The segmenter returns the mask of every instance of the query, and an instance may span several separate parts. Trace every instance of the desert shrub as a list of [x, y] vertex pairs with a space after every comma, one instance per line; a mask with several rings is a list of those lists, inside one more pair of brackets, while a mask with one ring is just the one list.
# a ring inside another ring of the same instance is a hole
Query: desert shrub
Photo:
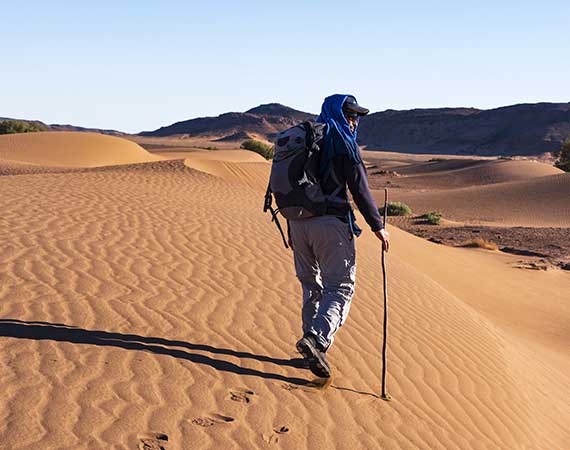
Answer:
[[0, 123], [0, 134], [6, 134], [23, 133], [44, 131], [48, 131], [48, 127], [44, 125], [36, 123], [17, 120], [2, 120]]
[[245, 149], [256, 152], [268, 160], [273, 158], [274, 151], [273, 146], [258, 140], [253, 139], [249, 139], [241, 143], [240, 148]]
[[510, 156], [506, 156], [502, 155], [504, 156], [500, 156], [496, 159], [499, 160], [507, 160], [509, 161], [514, 159], [514, 158]]
[[555, 166], [562, 170], [566, 172], [570, 172], [570, 140], [566, 139], [565, 141], [561, 143], [559, 150], [553, 152], [553, 156], [557, 158], [556, 163], [555, 161]]
[[218, 147], [214, 146], [208, 146], [196, 145], [192, 145], [188, 147], [193, 148], [207, 150], [218, 150]]
[[463, 247], [476, 248], [481, 248], [489, 250], [498, 250], [498, 245], [490, 241], [485, 240], [481, 238], [475, 238], [477, 239], [472, 239], [464, 242], [459, 246]]
[[401, 176], [398, 172], [390, 170], [378, 170], [380, 171], [375, 171], [370, 174], [375, 175], [384, 175], [388, 176], [399, 177]]
[[439, 225], [442, 217], [442, 213], [438, 212], [429, 212], [418, 217], [427, 223], [433, 225]]
[[439, 162], [446, 161], [449, 159], [438, 157], [434, 157], [436, 158], [432, 158], [427, 161], [429, 162]]
[[[407, 205], [401, 202], [389, 202], [387, 206], [387, 216], [406, 216], [412, 214], [411, 208]], [[384, 213], [384, 207], [379, 208], [379, 212], [382, 216]]]

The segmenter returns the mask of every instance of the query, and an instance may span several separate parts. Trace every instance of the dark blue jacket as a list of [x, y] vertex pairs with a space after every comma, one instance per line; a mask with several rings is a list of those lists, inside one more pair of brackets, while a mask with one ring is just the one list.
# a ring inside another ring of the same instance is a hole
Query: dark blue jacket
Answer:
[[[347, 187], [356, 205], [373, 232], [380, 230], [384, 227], [382, 219], [375, 201], [372, 195], [368, 183], [367, 172], [362, 159], [358, 162], [346, 155], [337, 155], [332, 158], [331, 163], [340, 184], [344, 188], [338, 193], [338, 197], [349, 202]], [[320, 183], [325, 195], [329, 195], [333, 193], [338, 185], [331, 177], [328, 177]], [[332, 210], [328, 212], [332, 215], [344, 216], [343, 212]], [[324, 145], [324, 139], [316, 143], [320, 146]]]
[[[321, 185], [325, 195], [332, 195], [339, 185], [343, 187], [337, 195], [348, 203], [348, 196], [346, 188], [347, 186], [358, 208], [373, 231], [378, 231], [384, 227], [376, 204], [369, 189], [366, 170], [356, 141], [357, 135], [358, 123], [352, 131], [349, 124], [344, 115], [342, 107], [348, 96], [343, 94], [334, 94], [324, 99], [320, 115], [316, 118], [317, 122], [326, 124], [324, 137], [317, 143], [321, 149], [320, 169], [322, 178]], [[350, 209], [348, 221], [355, 235], [360, 235], [360, 230], [354, 222], [354, 215]], [[323, 176], [332, 165], [337, 179], [335, 180], [330, 177]], [[327, 210], [327, 213], [341, 217], [346, 217], [346, 212]]]

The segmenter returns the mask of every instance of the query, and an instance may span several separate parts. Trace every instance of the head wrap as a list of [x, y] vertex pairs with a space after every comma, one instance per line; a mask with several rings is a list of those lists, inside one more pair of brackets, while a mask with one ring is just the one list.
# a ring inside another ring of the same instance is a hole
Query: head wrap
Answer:
[[321, 112], [316, 121], [320, 123], [327, 123], [327, 128], [324, 140], [323, 157], [322, 161], [326, 163], [336, 156], [341, 155], [345, 155], [355, 164], [363, 162], [362, 161], [356, 140], [358, 123], [357, 121], [354, 132], [351, 132], [349, 124], [343, 113], [342, 107], [346, 99], [350, 95], [339, 94], [335, 94], [325, 98], [322, 107]]

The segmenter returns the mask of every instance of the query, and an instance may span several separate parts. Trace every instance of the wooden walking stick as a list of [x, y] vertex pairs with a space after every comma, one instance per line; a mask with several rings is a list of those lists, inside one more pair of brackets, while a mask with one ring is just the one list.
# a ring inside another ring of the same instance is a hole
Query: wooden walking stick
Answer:
[[[381, 398], [386, 401], [391, 401], [391, 396], [387, 393], [386, 386], [387, 364], [387, 345], [388, 311], [388, 296], [387, 283], [386, 262], [386, 258], [384, 248], [384, 243], [382, 243], [382, 266], [383, 278], [384, 300], [383, 338], [382, 359], [383, 362], [382, 375], [382, 391]], [[388, 190], [385, 188], [385, 199], [383, 216], [385, 228], [387, 224]]]

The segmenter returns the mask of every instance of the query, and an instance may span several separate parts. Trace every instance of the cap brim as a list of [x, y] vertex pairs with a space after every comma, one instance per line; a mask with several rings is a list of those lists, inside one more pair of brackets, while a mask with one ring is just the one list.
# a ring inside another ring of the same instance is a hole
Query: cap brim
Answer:
[[368, 114], [369, 113], [369, 109], [363, 107], [357, 104], [351, 103], [345, 103], [344, 108], [349, 111], [353, 112], [360, 116], [364, 116]]

